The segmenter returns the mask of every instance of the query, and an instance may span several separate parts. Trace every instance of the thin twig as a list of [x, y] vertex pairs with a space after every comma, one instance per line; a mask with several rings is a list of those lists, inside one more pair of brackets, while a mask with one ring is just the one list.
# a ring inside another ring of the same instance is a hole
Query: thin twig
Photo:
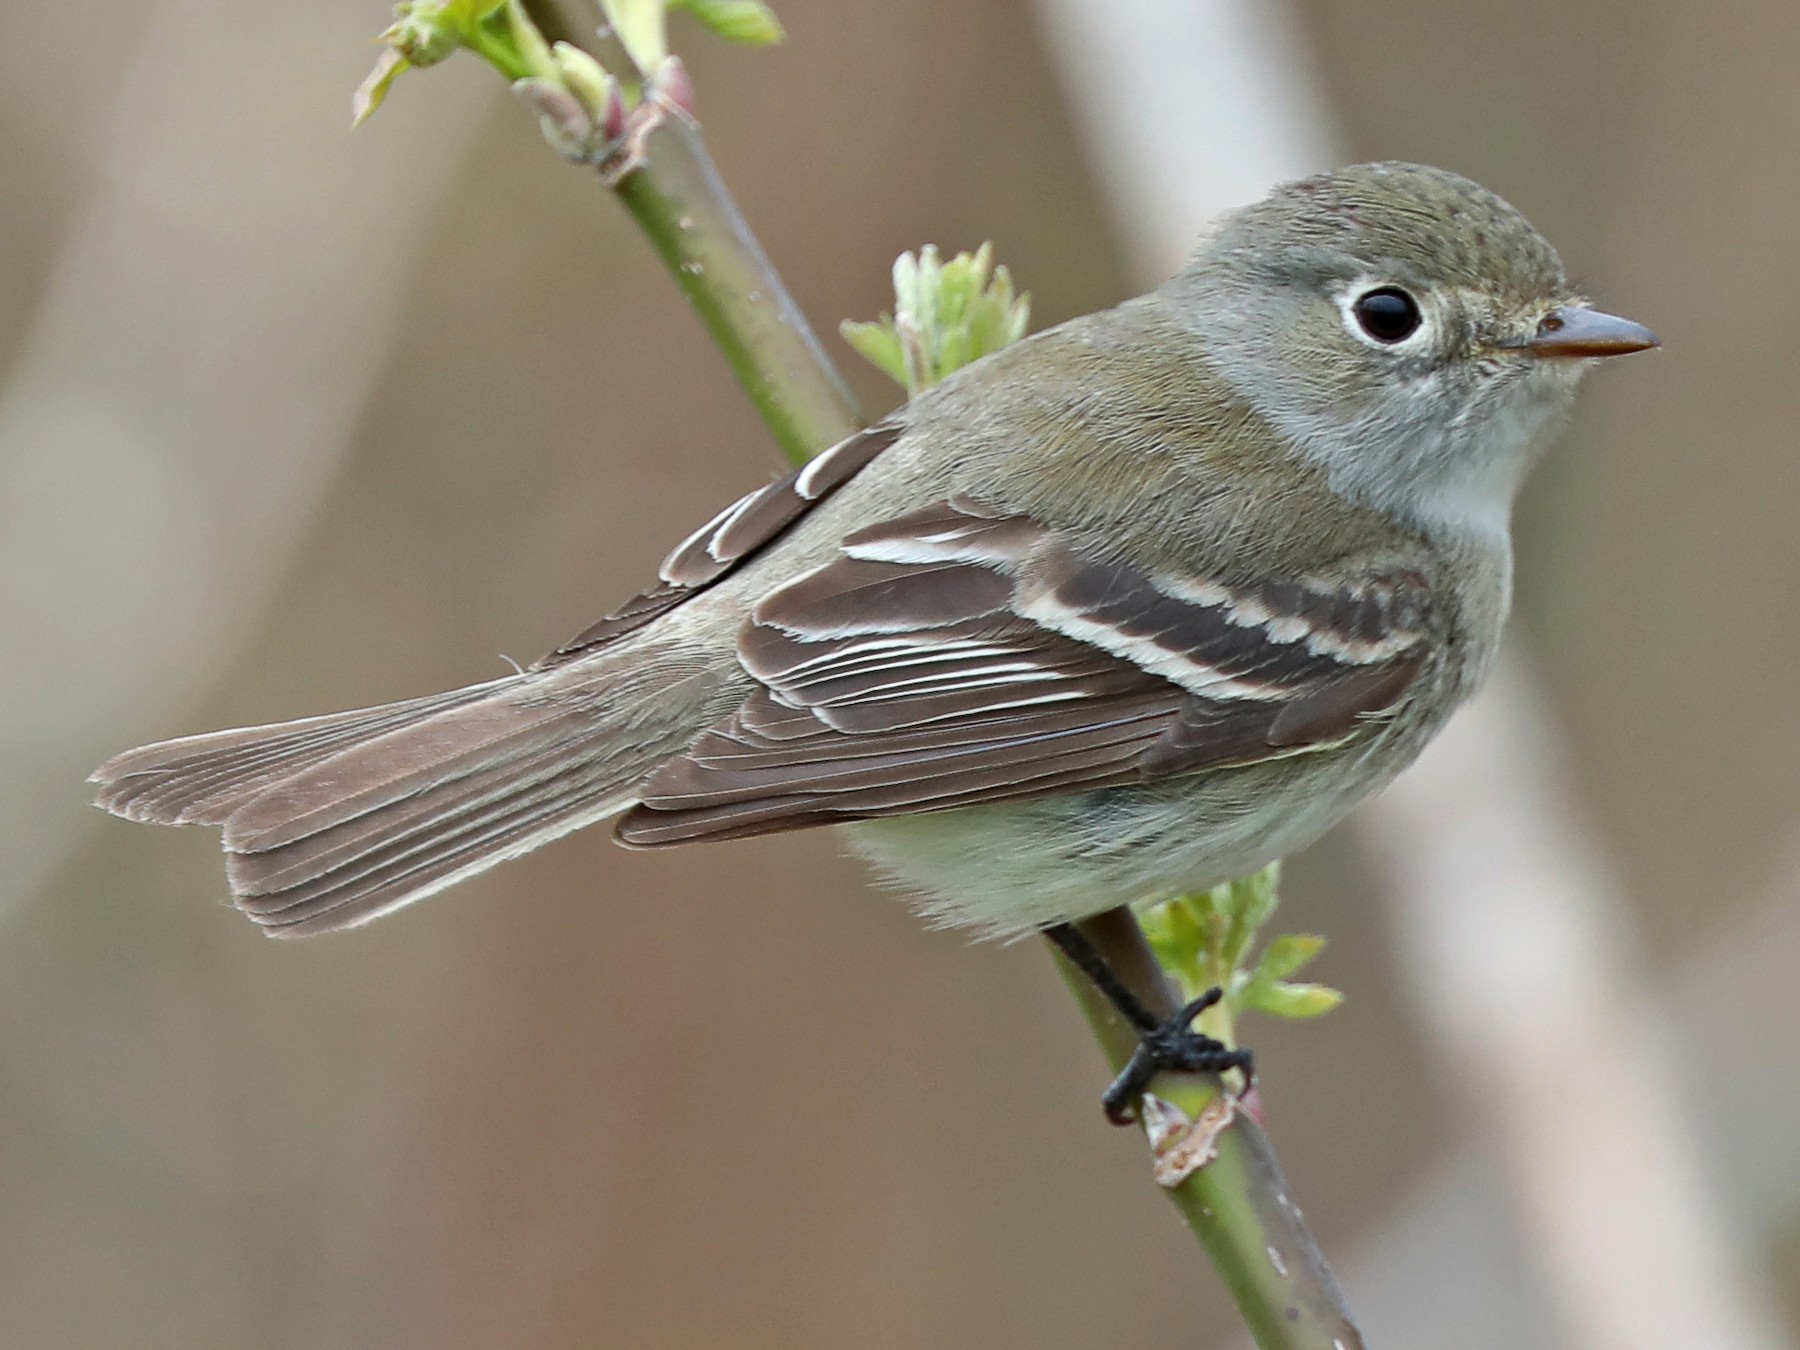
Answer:
[[[1364, 1343], [1337, 1284], [1289, 1191], [1273, 1149], [1248, 1103], [1213, 1140], [1217, 1154], [1166, 1192], [1207, 1252], [1261, 1350], [1362, 1350]], [[1131, 911], [1119, 907], [1085, 922], [1080, 929], [1157, 1020], [1169, 1017], [1179, 1006], [1179, 996], [1156, 962]], [[1055, 959], [1110, 1065], [1120, 1070], [1136, 1048], [1137, 1035], [1087, 979], [1058, 952]], [[1201, 1121], [1220, 1102], [1226, 1089], [1216, 1075], [1163, 1074], [1151, 1083], [1149, 1095], [1174, 1106], [1190, 1121]]]
[[[696, 311], [786, 456], [797, 464], [856, 431], [864, 420], [854, 398], [761, 247], [714, 166], [692, 118], [680, 109], [647, 100], [634, 114], [641, 122], [640, 161], [624, 172], [602, 176], [635, 219]], [[529, 0], [525, 7], [547, 36], [583, 48], [616, 71], [624, 57], [617, 43], [601, 36], [599, 8], [589, 0]]]
[[798, 463], [854, 432], [862, 422], [854, 399], [741, 216], [709, 158], [696, 126], [688, 118], [670, 113], [644, 140], [645, 162], [621, 178], [615, 193], [635, 218], [706, 325], [751, 400], [789, 459]]

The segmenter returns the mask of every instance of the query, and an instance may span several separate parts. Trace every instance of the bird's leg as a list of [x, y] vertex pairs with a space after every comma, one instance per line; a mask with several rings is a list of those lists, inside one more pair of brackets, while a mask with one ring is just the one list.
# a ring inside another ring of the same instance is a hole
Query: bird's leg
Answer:
[[1129, 1061], [1103, 1095], [1102, 1104], [1109, 1120], [1121, 1126], [1132, 1122], [1135, 1103], [1153, 1078], [1165, 1070], [1219, 1073], [1231, 1068], [1242, 1072], [1247, 1093], [1254, 1073], [1251, 1051], [1233, 1048], [1192, 1028], [1193, 1019], [1223, 998], [1223, 991], [1216, 986], [1184, 1006], [1166, 1021], [1158, 1022], [1088, 940], [1072, 925], [1064, 923], [1048, 926], [1043, 932], [1088, 978], [1138, 1034], [1138, 1045]]

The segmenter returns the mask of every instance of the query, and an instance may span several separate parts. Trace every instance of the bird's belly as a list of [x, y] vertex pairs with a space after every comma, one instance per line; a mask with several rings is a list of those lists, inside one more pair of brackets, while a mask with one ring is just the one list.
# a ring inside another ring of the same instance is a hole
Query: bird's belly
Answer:
[[920, 895], [919, 908], [932, 921], [1002, 936], [1088, 916], [1121, 904], [1157, 900], [1245, 875], [1314, 841], [1345, 813], [1370, 783], [1343, 763], [1302, 763], [1296, 758], [1150, 785], [1121, 787], [941, 812], [866, 821], [846, 827], [853, 844], [886, 878]]

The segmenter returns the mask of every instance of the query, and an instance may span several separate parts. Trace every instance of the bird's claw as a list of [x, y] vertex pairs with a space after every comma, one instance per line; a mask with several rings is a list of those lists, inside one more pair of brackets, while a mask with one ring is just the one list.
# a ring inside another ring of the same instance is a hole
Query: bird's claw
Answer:
[[1136, 1119], [1136, 1103], [1153, 1078], [1163, 1071], [1179, 1071], [1221, 1073], [1232, 1068], [1242, 1073], [1247, 1094], [1253, 1079], [1253, 1058], [1250, 1050], [1231, 1047], [1192, 1028], [1193, 1019], [1223, 998], [1222, 990], [1216, 986], [1187, 1004], [1164, 1023], [1141, 1031], [1139, 1043], [1130, 1060], [1103, 1095], [1102, 1104], [1109, 1120], [1116, 1125], [1128, 1125]]

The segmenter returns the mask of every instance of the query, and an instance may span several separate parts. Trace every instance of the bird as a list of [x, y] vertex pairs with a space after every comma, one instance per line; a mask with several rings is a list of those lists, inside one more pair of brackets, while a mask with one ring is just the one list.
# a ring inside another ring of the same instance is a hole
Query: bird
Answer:
[[576, 829], [604, 821], [624, 845], [651, 848], [833, 825], [932, 922], [996, 936], [1055, 931], [1111, 907], [1155, 901], [1245, 875], [1310, 843], [1408, 764], [1488, 671], [1510, 603], [1512, 501], [1597, 360], [1659, 345], [1648, 328], [1599, 310], [1572, 288], [1556, 251], [1511, 204], [1465, 177], [1429, 166], [1384, 162], [1349, 166], [1282, 185], [1208, 226], [1188, 266], [1151, 292], [1023, 338], [920, 392], [894, 413], [729, 506], [674, 547], [648, 589], [527, 668], [463, 688], [368, 708], [166, 741], [117, 754], [94, 773], [100, 807], [134, 821], [220, 826], [234, 902], [272, 937], [360, 926]]

